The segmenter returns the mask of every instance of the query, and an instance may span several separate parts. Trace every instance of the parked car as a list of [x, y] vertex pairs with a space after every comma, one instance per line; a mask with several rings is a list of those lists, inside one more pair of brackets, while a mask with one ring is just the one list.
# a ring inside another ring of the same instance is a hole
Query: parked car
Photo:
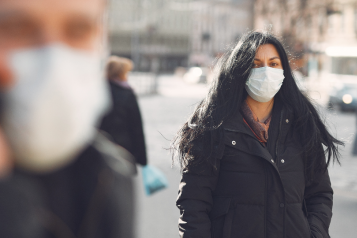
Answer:
[[330, 108], [337, 108], [341, 110], [342, 111], [347, 111], [356, 110], [357, 108], [357, 84], [345, 84], [339, 88], [336, 88], [331, 91], [329, 98], [329, 104], [328, 104]]

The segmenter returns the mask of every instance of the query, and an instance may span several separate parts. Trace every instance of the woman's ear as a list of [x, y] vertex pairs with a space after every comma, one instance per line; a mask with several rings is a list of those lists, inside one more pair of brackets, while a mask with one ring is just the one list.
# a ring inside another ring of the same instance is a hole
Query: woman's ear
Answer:
[[1, 179], [1, 178], [5, 177], [11, 173], [13, 166], [13, 161], [11, 157], [10, 148], [6, 140], [1, 128], [0, 129], [0, 181]]
[[3, 91], [9, 88], [10, 88], [13, 83], [13, 75], [11, 71], [6, 63], [6, 60], [2, 57], [0, 55], [0, 91]]

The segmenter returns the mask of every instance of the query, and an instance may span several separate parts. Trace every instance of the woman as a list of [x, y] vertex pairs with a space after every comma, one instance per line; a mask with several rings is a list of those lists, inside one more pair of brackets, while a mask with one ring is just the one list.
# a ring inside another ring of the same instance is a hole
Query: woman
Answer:
[[147, 159], [145, 141], [142, 122], [141, 115], [135, 94], [127, 81], [129, 72], [133, 69], [133, 63], [130, 59], [115, 56], [111, 56], [108, 61], [106, 66], [107, 76], [109, 80], [112, 97], [113, 106], [111, 111], [103, 118], [100, 129], [108, 133], [116, 143], [128, 150], [135, 158], [137, 163], [144, 166], [147, 164]]
[[[173, 146], [178, 153], [178, 157], [183, 170], [177, 205], [181, 213], [179, 224], [180, 236], [186, 238], [239, 238], [303, 238], [308, 237], [325, 238], [329, 237], [328, 230], [330, 224], [333, 195], [327, 168], [332, 158], [338, 162], [338, 146], [343, 144], [329, 133], [313, 105], [299, 90], [294, 80], [289, 64], [287, 54], [279, 40], [269, 33], [252, 32], [245, 35], [235, 47], [221, 58], [216, 67], [215, 79], [207, 96], [198, 106], [192, 115], [180, 130], [174, 141]], [[327, 155], [326, 163], [323, 144]]]

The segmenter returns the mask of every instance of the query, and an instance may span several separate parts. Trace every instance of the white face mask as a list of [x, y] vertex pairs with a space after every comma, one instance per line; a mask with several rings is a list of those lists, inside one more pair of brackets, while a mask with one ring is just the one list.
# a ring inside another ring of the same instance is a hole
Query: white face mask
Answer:
[[71, 48], [64, 45], [57, 44], [39, 48], [13, 52], [8, 60], [14, 76], [15, 85], [4, 95], [4, 107], [2, 125], [9, 141], [17, 164], [28, 169], [38, 171], [51, 171], [67, 164], [85, 148], [94, 136], [96, 123], [109, 104], [106, 85], [102, 73], [100, 55]]
[[259, 68], [253, 68], [249, 77], [246, 83], [245, 89], [250, 96], [255, 100], [259, 102], [267, 102], [271, 100], [281, 88], [284, 78], [284, 70], [268, 67], [263, 67]]

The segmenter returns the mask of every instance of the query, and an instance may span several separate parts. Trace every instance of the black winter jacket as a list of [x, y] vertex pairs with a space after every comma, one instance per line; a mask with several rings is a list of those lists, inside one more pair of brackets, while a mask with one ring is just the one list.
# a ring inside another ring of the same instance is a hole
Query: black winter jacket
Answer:
[[218, 159], [217, 170], [204, 164], [184, 170], [182, 176], [177, 204], [181, 214], [179, 222], [180, 237], [185, 238], [304, 238], [312, 237], [317, 238], [329, 238], [328, 230], [332, 215], [332, 206], [333, 194], [328, 173], [322, 173], [317, 176], [313, 182], [306, 186], [304, 172], [304, 165], [301, 153], [302, 149], [293, 129], [293, 115], [276, 100], [273, 110], [273, 115], [269, 130], [269, 138], [266, 146], [258, 141], [250, 129], [244, 122], [241, 114], [237, 113], [224, 124], [225, 133], [223, 146], [217, 149]]
[[132, 89], [122, 87], [115, 83], [110, 81], [110, 86], [113, 106], [110, 112], [103, 118], [100, 129], [108, 133], [112, 138], [114, 142], [128, 150], [132, 154], [134, 155], [136, 162], [142, 165], [147, 165], [147, 160], [146, 149], [141, 116], [136, 97]]
[[108, 142], [99, 139], [94, 145], [89, 147], [70, 164], [54, 172], [43, 174], [33, 174], [16, 168], [12, 176], [0, 182], [0, 238], [133, 238], [134, 206], [133, 201], [134, 195], [132, 177], [136, 169], [133, 161], [118, 157], [118, 153], [103, 153], [103, 148], [109, 148], [108, 151], [118, 151]]

